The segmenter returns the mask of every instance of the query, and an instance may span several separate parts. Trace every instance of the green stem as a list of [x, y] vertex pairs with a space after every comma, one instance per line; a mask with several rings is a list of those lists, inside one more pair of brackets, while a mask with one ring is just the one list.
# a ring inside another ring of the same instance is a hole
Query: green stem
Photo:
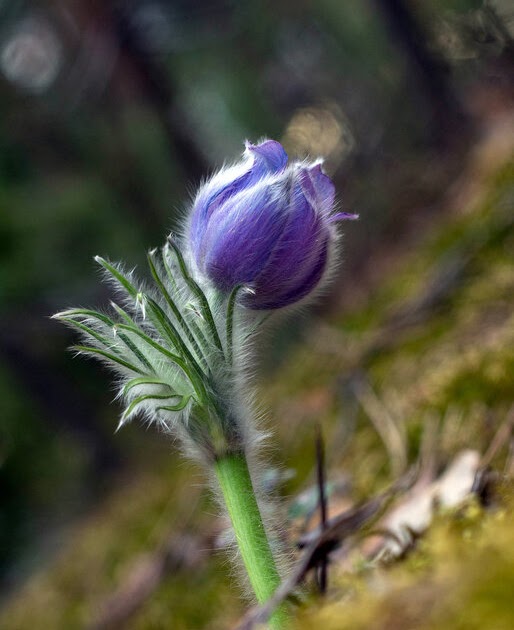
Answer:
[[[266, 602], [274, 593], [280, 582], [280, 579], [265, 531], [251, 480], [245, 455], [241, 453], [225, 455], [216, 461], [215, 468], [239, 547], [249, 578], [259, 604]], [[285, 610], [282, 606], [270, 617], [269, 626], [275, 630], [285, 628], [287, 618]]]

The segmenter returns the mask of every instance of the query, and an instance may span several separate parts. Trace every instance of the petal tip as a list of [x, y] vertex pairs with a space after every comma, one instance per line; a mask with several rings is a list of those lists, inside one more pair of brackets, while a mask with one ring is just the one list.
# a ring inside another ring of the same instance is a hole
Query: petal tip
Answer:
[[360, 217], [360, 215], [355, 213], [343, 212], [338, 212], [330, 217], [330, 222], [337, 222], [345, 220], [358, 220]]
[[257, 161], [269, 171], [274, 173], [279, 172], [286, 167], [288, 159], [287, 153], [283, 147], [278, 141], [266, 139], [256, 145], [247, 140], [245, 143], [245, 155], [251, 154], [254, 158]]

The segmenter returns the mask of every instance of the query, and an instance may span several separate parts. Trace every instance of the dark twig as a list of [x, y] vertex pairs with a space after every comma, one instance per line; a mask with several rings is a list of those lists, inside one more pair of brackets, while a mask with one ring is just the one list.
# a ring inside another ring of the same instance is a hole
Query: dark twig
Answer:
[[480, 464], [480, 468], [483, 469], [489, 467], [494, 458], [504, 446], [508, 446], [510, 438], [512, 434], [514, 426], [514, 406], [512, 406], [509, 411], [505, 420], [504, 420], [495, 434], [486, 451], [482, 457]]
[[[394, 496], [411, 488], [419, 473], [418, 467], [411, 469], [388, 489], [376, 497], [354, 508], [345, 511], [327, 520], [326, 528], [323, 532], [318, 528], [301, 536], [297, 543], [299, 549], [310, 548], [311, 543], [317, 542], [317, 552], [324, 546], [330, 547], [330, 551], [339, 546], [343, 540], [374, 519], [389, 503]], [[320, 555], [317, 555], [310, 566], [314, 566]]]
[[257, 624], [266, 622], [275, 609], [283, 603], [294, 591], [297, 586], [301, 584], [309, 570], [319, 565], [320, 558], [326, 557], [348, 537], [376, 520], [398, 492], [403, 492], [411, 486], [415, 478], [416, 471], [410, 471], [380, 495], [355, 508], [327, 520], [326, 527], [323, 532], [320, 528], [301, 537], [297, 545], [305, 550], [300, 560], [288, 578], [282, 582], [271, 599], [262, 606], [252, 608], [234, 630], [252, 630]]
[[505, 448], [507, 451], [504, 473], [505, 478], [510, 476], [509, 466], [512, 456], [512, 439], [514, 424], [514, 406], [512, 406], [507, 414], [507, 416], [494, 435], [486, 451], [483, 455], [480, 461], [480, 466], [476, 474], [471, 492], [477, 496], [483, 506], [488, 507], [493, 504], [495, 496], [495, 490], [500, 477], [499, 471], [491, 469], [491, 463], [501, 450]]
[[[326, 531], [327, 521], [327, 501], [325, 483], [325, 459], [324, 444], [321, 427], [318, 423], [317, 427], [316, 444], [316, 457], [317, 477], [320, 517], [320, 524], [321, 532]], [[321, 593], [325, 593], [327, 589], [328, 567], [328, 560], [326, 555], [320, 559], [317, 575], [317, 579], [319, 587]]]

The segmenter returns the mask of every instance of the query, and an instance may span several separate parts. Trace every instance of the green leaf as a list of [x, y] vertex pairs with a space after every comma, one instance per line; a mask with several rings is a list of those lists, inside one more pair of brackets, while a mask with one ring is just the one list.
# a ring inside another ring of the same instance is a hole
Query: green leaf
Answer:
[[89, 326], [74, 319], [75, 316], [82, 316], [94, 318], [111, 327], [114, 332], [125, 345], [137, 358], [141, 362], [143, 366], [151, 372], [154, 372], [154, 368], [147, 359], [129, 338], [124, 334], [118, 332], [118, 325], [113, 322], [110, 318], [94, 311], [83, 309], [75, 309], [72, 311], [68, 311], [68, 317], [63, 312], [59, 318], [65, 321], [94, 338], [108, 349], [114, 351], [117, 355], [122, 354], [116, 349], [114, 340], [110, 339], [99, 333]]
[[185, 408], [187, 405], [191, 397], [189, 396], [184, 396], [180, 402], [176, 405], [172, 406], [161, 406], [157, 407], [157, 410], [174, 411], [179, 411]]
[[172, 270], [166, 259], [165, 253], [165, 247], [163, 247], [161, 251], [161, 256], [162, 262], [168, 278], [171, 284], [175, 291], [179, 291], [178, 285], [175, 278]]
[[108, 349], [111, 350], [117, 354], [120, 354], [114, 346], [115, 341], [106, 337], [89, 326], [70, 317], [60, 317], [60, 319], [68, 323], [79, 330], [80, 330], [95, 339], [104, 346]]
[[127, 292], [131, 297], [136, 298], [138, 293], [138, 289], [134, 286], [126, 276], [120, 272], [117, 268], [107, 261], [100, 256], [96, 256], [95, 261], [105, 268], [117, 281]]
[[183, 277], [190, 289], [199, 301], [202, 313], [210, 329], [214, 343], [222, 353], [223, 351], [222, 343], [219, 336], [209, 303], [202, 289], [201, 288], [190, 275], [183, 257], [181, 251], [171, 238], [168, 238], [168, 244], [173, 250], [177, 259]]
[[86, 346], [79, 345], [75, 345], [71, 347], [71, 349], [83, 353], [95, 355], [99, 355], [130, 370], [136, 373], [142, 373], [140, 369], [134, 366], [134, 365], [118, 356], [102, 350], [97, 348]]
[[163, 338], [167, 340], [170, 346], [180, 352], [185, 359], [188, 353], [194, 363], [194, 360], [188, 350], [175, 327], [163, 309], [152, 298], [145, 294], [144, 297], [144, 304], [149, 310], [148, 314], [150, 319]]
[[197, 357], [197, 359], [205, 364], [205, 358], [198, 344], [198, 343], [184, 318], [180, 310], [175, 303], [161, 279], [150, 253], [148, 256], [148, 261], [152, 275], [158, 287], [166, 302], [170, 308], [184, 333], [193, 347]]
[[173, 353], [155, 341], [139, 329], [135, 330], [120, 323], [118, 327], [122, 329], [127, 328], [136, 334], [152, 347], [165, 356], [180, 368], [184, 373], [198, 396], [199, 401], [205, 402], [207, 399], [207, 393], [202, 381], [199, 382], [197, 375], [193, 373], [186, 361], [181, 357]]
[[148, 400], [163, 400], [180, 397], [181, 396], [174, 394], [170, 395], [149, 394], [145, 395], [142, 395], [133, 400], [130, 405], [126, 408], [122, 415], [121, 421], [123, 422], [134, 410], [138, 406], [142, 403]]
[[120, 332], [119, 331], [119, 325], [115, 325], [114, 329], [121, 340], [146, 368], [151, 372], [155, 372], [155, 369], [144, 355], [130, 339], [128, 336]]
[[145, 296], [145, 301], [149, 308], [149, 315], [156, 326], [164, 337], [167, 337], [172, 346], [176, 348], [180, 351], [186, 362], [191, 369], [191, 378], [197, 380], [200, 388], [204, 389], [203, 382], [203, 371], [194, 358], [174, 326], [164, 311], [152, 298]]
[[[195, 336], [204, 352], [204, 358], [205, 356], [205, 351], [210, 352], [212, 345], [207, 340], [200, 326], [191, 318], [186, 310], [184, 318]], [[168, 279], [174, 288], [178, 293], [179, 289], [170, 266], [166, 260], [165, 247], [161, 249], [161, 261], [166, 272]], [[196, 310], [195, 312], [198, 317], [199, 315]]]
[[237, 296], [239, 292], [244, 286], [240, 284], [234, 287], [230, 294], [227, 305], [226, 326], [227, 359], [230, 365], [232, 363], [233, 355], [233, 334], [234, 312]]
[[71, 309], [58, 313], [52, 317], [58, 319], [66, 319], [73, 318], [77, 316], [81, 316], [93, 318], [98, 320], [110, 327], [114, 326], [114, 322], [106, 315], [102, 313], [89, 309]]
[[114, 302], [111, 302], [111, 306], [122, 319], [130, 325], [135, 326], [136, 324], [127, 312]]
[[180, 356], [173, 353], [150, 337], [140, 329], [136, 329], [131, 326], [122, 324], [118, 324], [118, 329], [125, 330], [132, 332], [141, 338], [149, 345], [178, 365], [185, 373], [189, 379], [189, 374], [186, 363]]
[[186, 346], [167, 316], [158, 304], [152, 298], [146, 297], [153, 323], [160, 328], [161, 333], [169, 338], [172, 344], [174, 343], [176, 348], [180, 350], [186, 364], [190, 369], [188, 373], [191, 382], [203, 401], [207, 400], [207, 394], [203, 379], [203, 372]]
[[122, 392], [125, 396], [132, 389], [140, 385], [152, 385], [165, 386], [172, 389], [170, 385], [164, 381], [156, 378], [148, 377], [132, 378], [124, 387]]
[[195, 305], [189, 302], [185, 305], [186, 311], [186, 318], [190, 327], [199, 341], [205, 352], [204, 357], [212, 352], [212, 342], [208, 341], [202, 329], [196, 320], [204, 322], [204, 320]]

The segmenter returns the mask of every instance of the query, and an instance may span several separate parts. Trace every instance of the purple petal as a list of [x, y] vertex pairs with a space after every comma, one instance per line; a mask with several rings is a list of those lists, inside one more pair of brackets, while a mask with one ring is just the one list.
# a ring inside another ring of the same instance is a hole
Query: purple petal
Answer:
[[254, 169], [261, 171], [263, 175], [268, 174], [279, 173], [286, 167], [288, 159], [287, 153], [279, 142], [272, 140], [267, 140], [257, 145], [246, 142], [246, 152], [252, 154], [254, 158]]
[[[256, 292], [255, 299], [247, 298], [249, 303], [267, 303], [271, 301], [280, 301], [282, 297], [297, 293], [302, 291], [307, 280], [323, 255], [329, 235], [328, 228], [324, 219], [312, 206], [303, 193], [298, 183], [295, 193], [290, 199], [290, 204], [287, 211], [288, 220], [265, 267], [261, 271], [252, 285]], [[306, 292], [313, 288], [311, 284]]]
[[328, 214], [333, 208], [335, 196], [335, 188], [330, 178], [322, 171], [321, 164], [317, 164], [310, 168], [302, 168], [301, 172], [300, 181], [305, 194], [315, 208]]
[[309, 264], [309, 259], [312, 254], [317, 255], [317, 245], [318, 237], [322, 229], [320, 218], [302, 193], [298, 191], [291, 199], [285, 211], [287, 219], [279, 237], [276, 242], [274, 250], [271, 254], [266, 268], [260, 270], [255, 280], [256, 285], [268, 294], [288, 290], [290, 285], [302, 272], [302, 267]]
[[277, 241], [287, 221], [283, 200], [276, 198], [271, 188], [260, 189], [255, 187], [227, 201], [223, 208], [223, 212], [219, 212], [212, 216], [201, 250], [204, 270], [218, 287], [229, 289], [240, 283], [251, 283], [267, 264], [268, 260], [273, 253]]
[[289, 291], [275, 294], [269, 293], [259, 295], [258, 291], [254, 296], [249, 296], [245, 301], [248, 307], [258, 310], [262, 310], [282, 308], [300, 300], [310, 293], [316, 286], [321, 279], [326, 266], [328, 254], [328, 238], [323, 245], [317, 259], [301, 278], [297, 278], [295, 284]]
[[287, 155], [280, 143], [272, 140], [268, 140], [256, 145], [247, 143], [245, 152], [246, 160], [235, 166], [223, 169], [208, 181], [200, 190], [194, 202], [193, 211], [190, 228], [191, 244], [193, 251], [197, 251], [205, 233], [209, 220], [213, 213], [229, 199], [254, 185], [265, 176], [281, 172], [287, 164]]
[[331, 223], [340, 221], [345, 220], [355, 220], [359, 219], [359, 214], [350, 213], [346, 212], [339, 212], [329, 217], [329, 222]]

